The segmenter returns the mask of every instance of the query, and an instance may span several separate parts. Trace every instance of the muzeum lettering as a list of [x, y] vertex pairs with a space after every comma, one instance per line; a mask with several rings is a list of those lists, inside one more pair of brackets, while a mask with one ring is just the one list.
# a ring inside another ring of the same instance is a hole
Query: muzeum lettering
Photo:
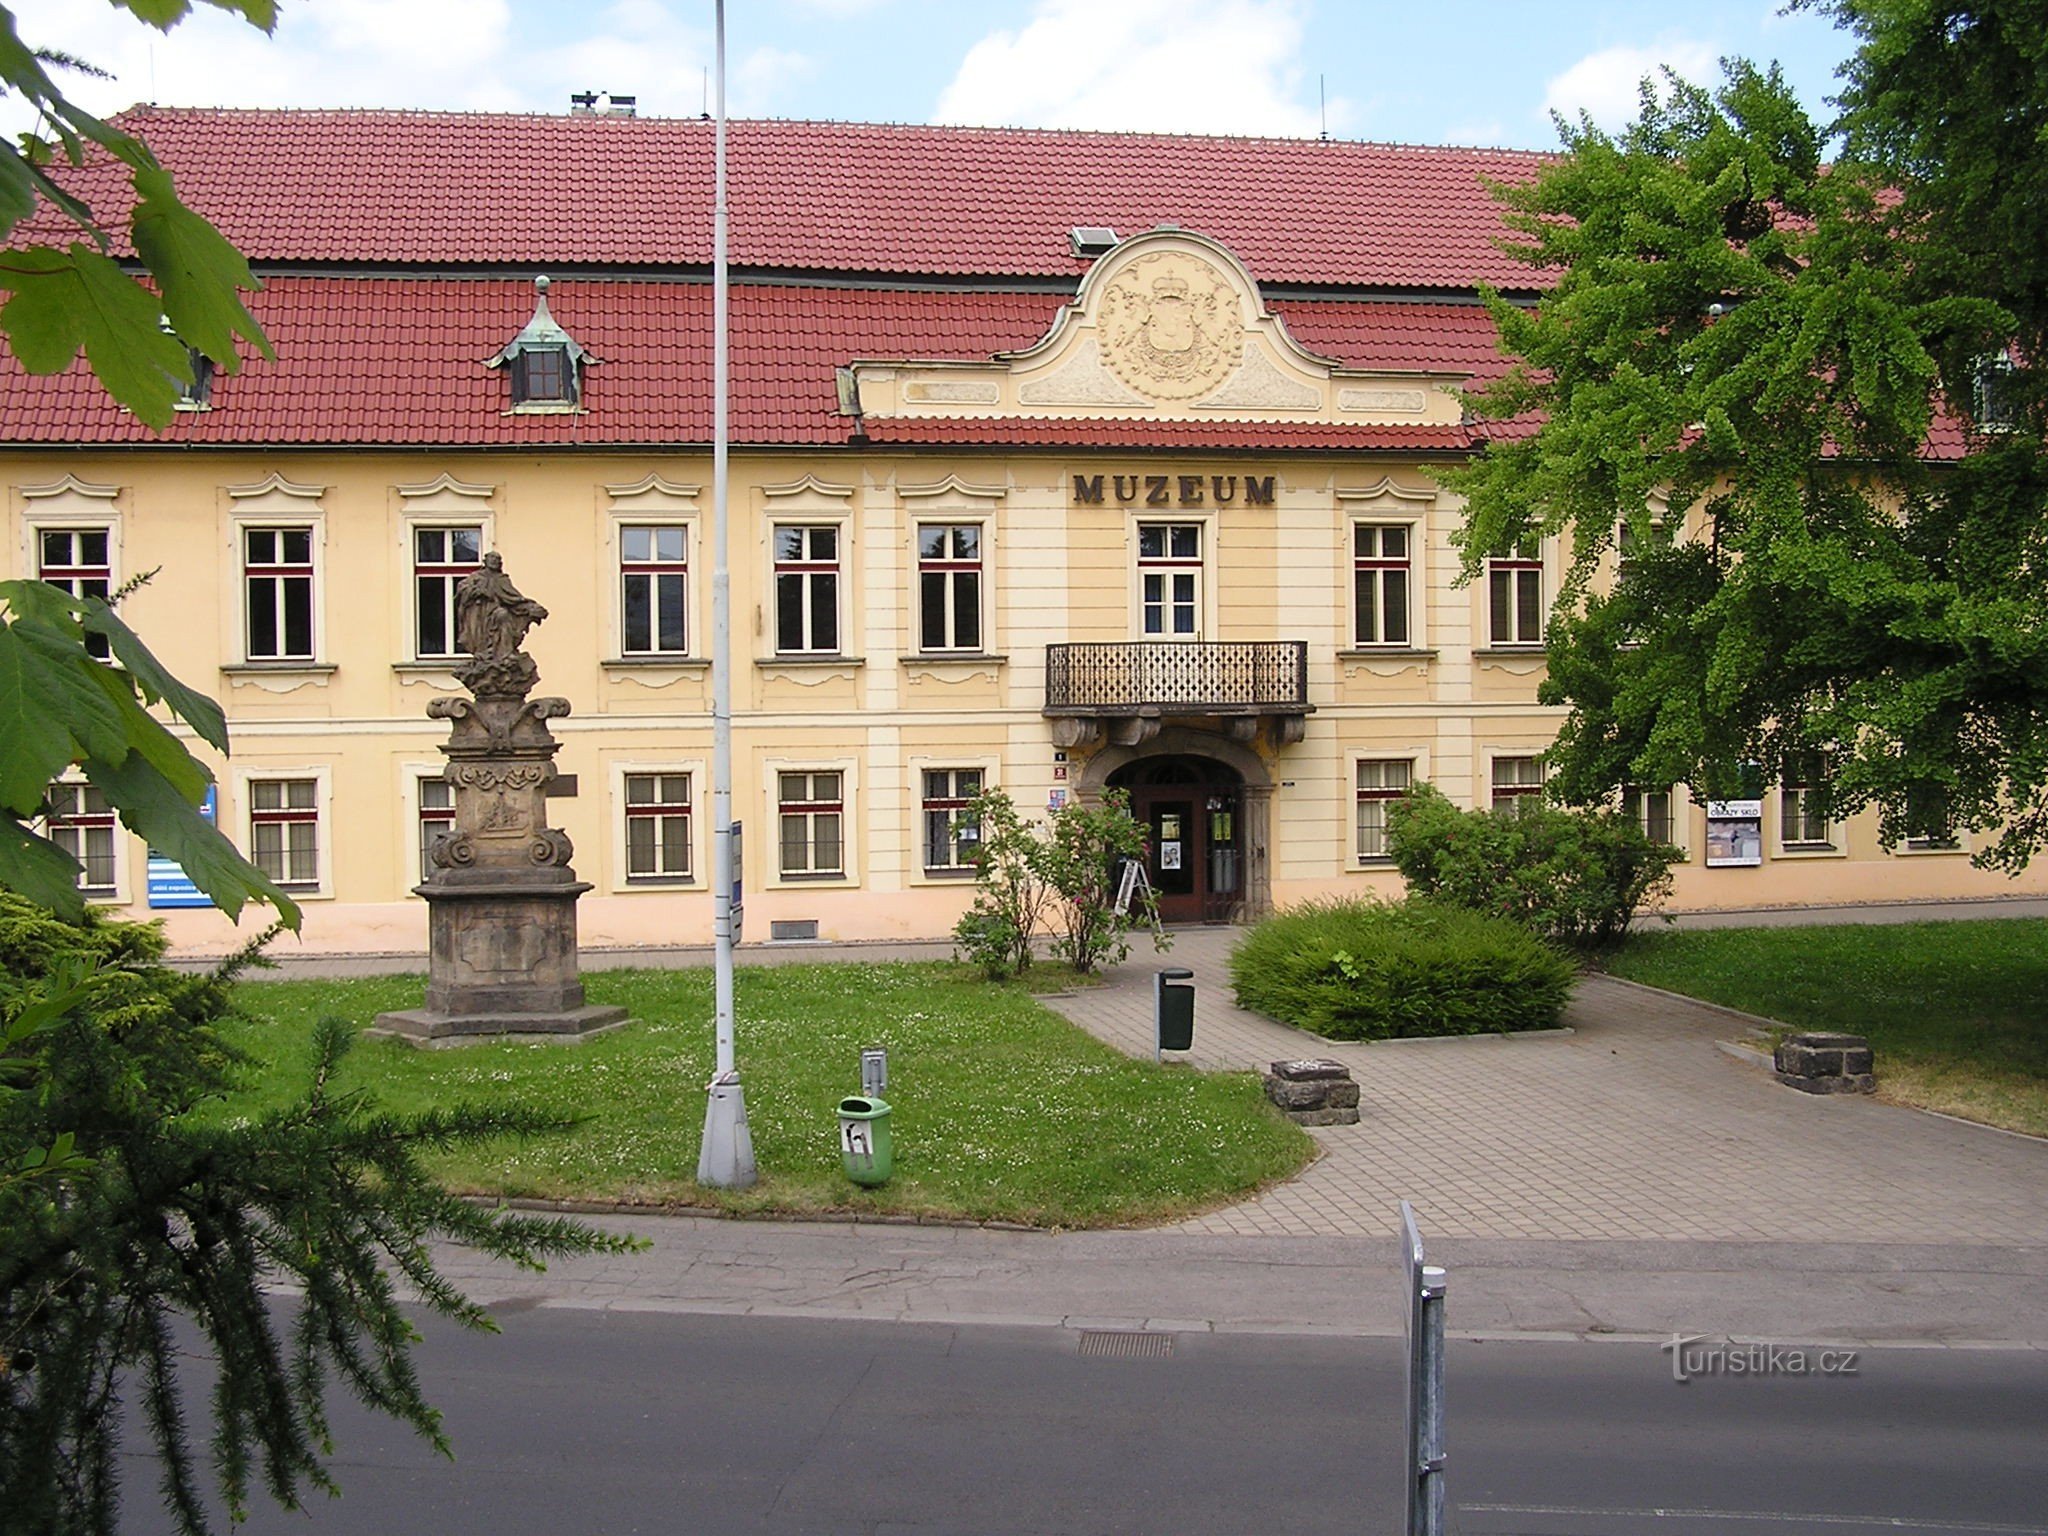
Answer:
[[1073, 499], [1077, 505], [1105, 505], [1111, 500], [1123, 506], [1177, 507], [1228, 506], [1240, 502], [1247, 506], [1274, 506], [1276, 475], [1196, 474], [1077, 474], [1072, 475]]

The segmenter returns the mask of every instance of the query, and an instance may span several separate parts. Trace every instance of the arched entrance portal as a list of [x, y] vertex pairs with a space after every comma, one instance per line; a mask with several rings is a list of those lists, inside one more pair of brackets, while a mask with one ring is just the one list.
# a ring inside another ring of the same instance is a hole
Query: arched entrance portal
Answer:
[[1239, 916], [1245, 901], [1247, 868], [1242, 774], [1222, 762], [1193, 754], [1147, 757], [1122, 766], [1108, 776], [1108, 785], [1129, 792], [1133, 817], [1148, 828], [1148, 876], [1157, 895], [1163, 922], [1228, 922]]

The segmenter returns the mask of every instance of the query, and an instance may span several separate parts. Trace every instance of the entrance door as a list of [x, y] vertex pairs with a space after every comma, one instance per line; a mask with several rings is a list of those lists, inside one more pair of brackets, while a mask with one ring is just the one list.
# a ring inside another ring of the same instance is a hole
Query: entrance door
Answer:
[[1165, 922], [1228, 922], [1234, 918], [1243, 896], [1238, 832], [1239, 782], [1237, 775], [1221, 763], [1190, 756], [1170, 756], [1133, 763], [1111, 777], [1110, 783], [1129, 792], [1133, 817], [1147, 828], [1147, 874], [1159, 900], [1159, 916]]

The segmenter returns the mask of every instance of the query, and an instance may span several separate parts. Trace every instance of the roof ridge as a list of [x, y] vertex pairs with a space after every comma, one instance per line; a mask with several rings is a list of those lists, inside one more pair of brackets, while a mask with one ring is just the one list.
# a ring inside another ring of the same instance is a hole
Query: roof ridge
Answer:
[[[1422, 155], [1504, 156], [1537, 160], [1556, 159], [1560, 151], [1468, 144], [1434, 144], [1408, 141], [1147, 129], [1104, 129], [1019, 125], [769, 117], [729, 118], [727, 128], [778, 127], [955, 135], [994, 135], [1083, 140], [1137, 140], [1301, 147], [1321, 145]], [[678, 126], [712, 122], [702, 114], [667, 116], [645, 113], [624, 117], [493, 109], [360, 107], [277, 107], [187, 106], [137, 102], [113, 115], [117, 122], [140, 116], [370, 119], [423, 122], [465, 120], [482, 122], [571, 123], [601, 122], [613, 130], [621, 125]]]

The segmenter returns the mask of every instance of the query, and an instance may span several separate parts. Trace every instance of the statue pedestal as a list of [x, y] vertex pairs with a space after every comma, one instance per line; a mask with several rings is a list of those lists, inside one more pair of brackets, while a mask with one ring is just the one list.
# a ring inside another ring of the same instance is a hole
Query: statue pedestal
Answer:
[[369, 1034], [400, 1036], [426, 1045], [459, 1044], [481, 1039], [571, 1042], [618, 1027], [628, 1020], [625, 1007], [587, 1005], [577, 966], [575, 905], [587, 882], [464, 872], [414, 888], [430, 905], [430, 980], [423, 1008], [380, 1014]]

